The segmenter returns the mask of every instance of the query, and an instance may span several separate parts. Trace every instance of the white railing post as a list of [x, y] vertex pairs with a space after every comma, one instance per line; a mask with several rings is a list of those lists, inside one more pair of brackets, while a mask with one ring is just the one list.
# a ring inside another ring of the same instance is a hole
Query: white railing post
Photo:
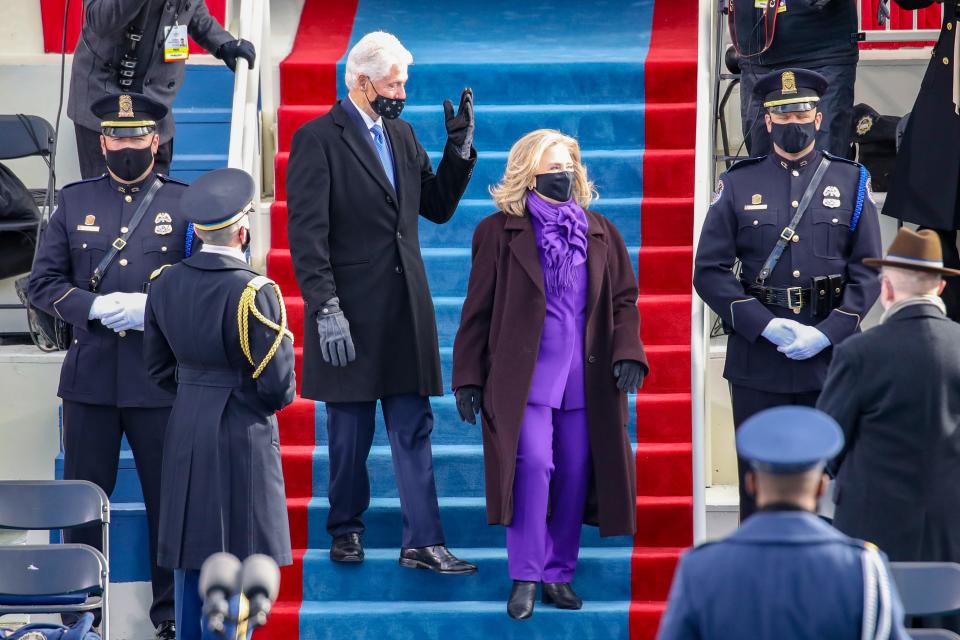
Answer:
[[[699, 0], [696, 138], [695, 157], [693, 245], [695, 255], [701, 229], [709, 204], [715, 169], [715, 146], [714, 137], [717, 97], [715, 88], [718, 69], [717, 40], [718, 9], [716, 0]], [[709, 349], [708, 313], [702, 301], [693, 290], [691, 316], [691, 380], [692, 416], [693, 543], [698, 544], [706, 539], [706, 504], [707, 390], [706, 386]]]
[[261, 22], [262, 26], [260, 58], [261, 142], [261, 171], [263, 179], [262, 194], [271, 196], [275, 194], [273, 162], [278, 148], [278, 127], [276, 119], [276, 102], [274, 94], [274, 78], [272, 62], [272, 42], [271, 9], [270, 0], [263, 0], [262, 18]]

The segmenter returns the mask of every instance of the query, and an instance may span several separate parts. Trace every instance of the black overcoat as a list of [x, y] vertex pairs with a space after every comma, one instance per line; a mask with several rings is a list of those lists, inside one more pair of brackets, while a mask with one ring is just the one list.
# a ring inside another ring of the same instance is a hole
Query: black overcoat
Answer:
[[[383, 120], [392, 150], [397, 188], [391, 187], [369, 135], [348, 109], [338, 102], [329, 113], [302, 125], [293, 138], [286, 183], [289, 213], [288, 230], [293, 267], [306, 305], [305, 314], [302, 395], [310, 399], [335, 402], [367, 401], [398, 394], [443, 395], [435, 313], [419, 245], [418, 216], [439, 224], [450, 220], [471, 176], [477, 153], [466, 161], [448, 145], [435, 175], [428, 156], [406, 120]], [[357, 359], [344, 368], [333, 367], [322, 360], [315, 316], [323, 303], [337, 295], [350, 327]]]
[[817, 406], [837, 419], [846, 434], [845, 448], [831, 466], [837, 474], [837, 502], [834, 525], [848, 535], [876, 543], [894, 561], [960, 561], [960, 365], [960, 327], [930, 304], [903, 308], [883, 324], [851, 338], [835, 348], [831, 368]]
[[[453, 387], [472, 385], [484, 387], [482, 425], [488, 523], [510, 525], [513, 517], [513, 490], [520, 430], [538, 354], [546, 311], [544, 279], [534, 231], [529, 216], [516, 217], [497, 212], [480, 222], [474, 234], [470, 280], [454, 347]], [[631, 359], [648, 365], [639, 334], [638, 287], [630, 258], [621, 236], [612, 223], [599, 214], [587, 212], [588, 228], [587, 270], [589, 282], [583, 357], [592, 472], [585, 522], [599, 526], [602, 536], [631, 535], [635, 532], [636, 493], [635, 460], [629, 437], [626, 395], [618, 390], [612, 371], [614, 362]]]
[[[151, 282], [145, 319], [144, 347], [147, 370], [162, 388], [177, 392], [164, 441], [158, 558], [159, 565], [176, 569], [199, 569], [208, 555], [225, 550], [242, 559], [254, 553], [268, 554], [282, 566], [292, 562], [276, 413], [295, 398], [294, 350], [291, 338], [285, 337], [259, 377], [253, 380], [254, 368], [242, 352], [237, 310], [242, 292], [258, 274], [238, 258], [201, 251], [178, 265], [168, 268]], [[278, 334], [253, 317], [249, 317], [249, 343], [253, 359], [259, 364], [271, 348]], [[261, 313], [276, 323], [280, 323], [280, 302], [271, 282], [265, 279], [254, 300]]]
[[[959, 82], [956, 53], [957, 21], [960, 16], [960, 1], [949, 0], [943, 3], [944, 22], [913, 109], [910, 115], [897, 157], [893, 179], [883, 209], [883, 213], [898, 219], [935, 229], [946, 230], [960, 229], [960, 207], [957, 202], [960, 179], [960, 117], [957, 113], [953, 95], [955, 83]], [[931, 6], [935, 0], [896, 0], [905, 9], [915, 9]]]

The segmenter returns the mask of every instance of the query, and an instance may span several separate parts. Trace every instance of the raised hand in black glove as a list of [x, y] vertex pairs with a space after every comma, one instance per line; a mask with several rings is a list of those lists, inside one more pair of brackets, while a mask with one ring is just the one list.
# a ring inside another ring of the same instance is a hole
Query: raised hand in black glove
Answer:
[[458, 388], [455, 392], [456, 404], [459, 415], [464, 422], [471, 424], [476, 424], [476, 416], [480, 411], [482, 400], [482, 388], [478, 386], [467, 385]]
[[617, 380], [617, 386], [619, 390], [629, 393], [635, 393], [642, 387], [646, 369], [640, 362], [632, 360], [620, 360], [613, 365], [613, 373]]
[[451, 100], [445, 100], [443, 104], [445, 115], [445, 122], [448, 135], [448, 140], [457, 150], [462, 159], [470, 159], [474, 133], [474, 114], [472, 89], [466, 87], [461, 94], [459, 107], [455, 116]]
[[356, 353], [350, 330], [348, 321], [339, 306], [339, 299], [335, 297], [324, 303], [317, 316], [318, 332], [320, 341], [321, 355], [324, 361], [336, 367], [344, 367], [356, 359]]
[[216, 51], [215, 57], [224, 61], [231, 71], [236, 71], [237, 58], [242, 58], [248, 61], [248, 67], [252, 69], [254, 65], [256, 56], [256, 52], [253, 44], [246, 40], [242, 39], [224, 42]]

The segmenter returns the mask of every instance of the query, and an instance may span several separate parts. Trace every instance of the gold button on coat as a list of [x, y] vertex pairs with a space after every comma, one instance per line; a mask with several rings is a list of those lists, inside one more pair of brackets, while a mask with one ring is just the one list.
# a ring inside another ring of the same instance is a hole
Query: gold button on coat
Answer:
[[755, 226], [757, 226], [759, 223], [759, 221], [757, 220], [753, 220], [752, 224]]
[[944, 57], [942, 61], [944, 65], [949, 65], [950, 63], [950, 61], [948, 57]]
[[792, 238], [792, 242], [796, 243], [799, 242], [800, 238], [799, 235], [794, 235]]
[[130, 203], [133, 201], [133, 197], [130, 195], [126, 195], [124, 198], [125, 202]]
[[126, 335], [126, 331], [121, 330], [118, 334], [121, 337], [125, 337]]
[[122, 227], [121, 228], [121, 233], [127, 233], [128, 231], [128, 227], [124, 227], [126, 226]]
[[794, 177], [798, 177], [800, 175], [798, 171], [793, 169], [792, 174]]
[[793, 270], [793, 277], [795, 278], [799, 278], [801, 274], [799, 270], [795, 270], [794, 272]]
[[87, 243], [83, 243], [82, 246], [83, 249], [87, 248]]
[[167, 252], [167, 246], [162, 246], [161, 249], [162, 252]]
[[839, 222], [838, 218], [833, 218], [832, 221], [833, 224], [837, 224]]
[[122, 266], [127, 266], [128, 262], [129, 261], [125, 258], [124, 258], [120, 260], [119, 263]]

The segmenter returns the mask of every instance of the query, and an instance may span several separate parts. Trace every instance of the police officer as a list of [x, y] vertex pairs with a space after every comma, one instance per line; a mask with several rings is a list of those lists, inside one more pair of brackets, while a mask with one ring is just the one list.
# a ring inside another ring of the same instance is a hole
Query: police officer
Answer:
[[763, 98], [754, 91], [756, 81], [771, 71], [799, 67], [818, 72], [830, 81], [821, 99], [824, 109], [823, 123], [817, 134], [817, 147], [836, 155], [846, 156], [849, 146], [855, 80], [859, 56], [857, 7], [854, 0], [730, 0], [729, 26], [731, 39], [737, 49], [741, 83], [741, 118], [745, 144], [749, 155], [764, 155], [770, 151], [770, 136], [764, 124]]
[[[106, 171], [98, 140], [98, 121], [88, 114], [89, 106], [104, 95], [122, 92], [141, 92], [171, 109], [184, 78], [185, 62], [189, 55], [187, 39], [188, 35], [234, 71], [237, 58], [245, 58], [252, 67], [255, 59], [255, 48], [248, 41], [235, 39], [210, 15], [205, 0], [83, 0], [84, 23], [73, 60], [67, 114], [74, 121], [81, 175], [85, 179], [101, 175]], [[168, 174], [172, 157], [175, 126], [173, 115], [169, 114], [157, 121], [161, 144], [157, 152], [157, 173]]]
[[180, 205], [193, 221], [204, 247], [180, 264], [160, 269], [152, 276], [145, 323], [145, 358], [148, 372], [159, 385], [176, 396], [165, 439], [158, 559], [161, 565], [175, 569], [178, 639], [200, 639], [201, 610], [198, 581], [203, 562], [213, 553], [226, 551], [242, 559], [256, 553], [269, 555], [281, 566], [292, 562], [276, 413], [295, 399], [293, 336], [286, 326], [286, 315], [279, 286], [257, 273], [245, 262], [244, 252], [250, 241], [249, 214], [253, 211], [254, 181], [239, 169], [222, 169], [200, 176], [185, 193]]
[[780, 407], [764, 411], [747, 421], [737, 434], [737, 452], [754, 467], [748, 476], [751, 493], [755, 493], [760, 511], [727, 539], [690, 549], [680, 560], [658, 636], [659, 640], [748, 638], [786, 640], [908, 639], [903, 623], [903, 607], [887, 568], [885, 555], [872, 544], [846, 537], [815, 515], [817, 500], [828, 487], [823, 465], [841, 450], [844, 435], [835, 421], [824, 413], [807, 407]]
[[[764, 123], [774, 142], [770, 155], [741, 161], [720, 177], [703, 226], [695, 261], [694, 284], [699, 295], [718, 314], [729, 334], [724, 375], [730, 383], [735, 426], [764, 408], [787, 404], [814, 406], [830, 363], [831, 347], [854, 333], [880, 293], [877, 272], [861, 263], [863, 259], [882, 255], [878, 216], [869, 191], [869, 174], [860, 165], [814, 149], [816, 132], [823, 118], [817, 106], [828, 82], [816, 72], [794, 69], [769, 73], [756, 85], [767, 111]], [[753, 511], [752, 499], [744, 490], [745, 464], [740, 460], [741, 520]], [[740, 261], [740, 274], [734, 271], [735, 262]]]
[[[118, 94], [101, 98], [92, 106], [101, 130], [100, 143], [108, 165], [107, 175], [65, 186], [43, 235], [29, 282], [29, 298], [34, 305], [72, 324], [73, 339], [62, 366], [58, 395], [63, 401], [64, 478], [94, 481], [109, 495], [116, 484], [121, 437], [125, 434], [132, 449], [142, 489], [150, 533], [150, 555], [153, 601], [150, 612], [159, 639], [174, 639], [172, 574], [156, 566], [156, 552], [162, 441], [174, 395], [150, 380], [143, 362], [143, 318], [146, 296], [142, 291], [152, 272], [163, 265], [176, 263], [184, 257], [187, 224], [179, 212], [179, 199], [186, 185], [154, 172], [154, 159], [159, 143], [157, 124], [168, 113], [165, 105], [140, 94]], [[98, 546], [100, 534], [81, 530], [67, 533], [67, 540]]]

